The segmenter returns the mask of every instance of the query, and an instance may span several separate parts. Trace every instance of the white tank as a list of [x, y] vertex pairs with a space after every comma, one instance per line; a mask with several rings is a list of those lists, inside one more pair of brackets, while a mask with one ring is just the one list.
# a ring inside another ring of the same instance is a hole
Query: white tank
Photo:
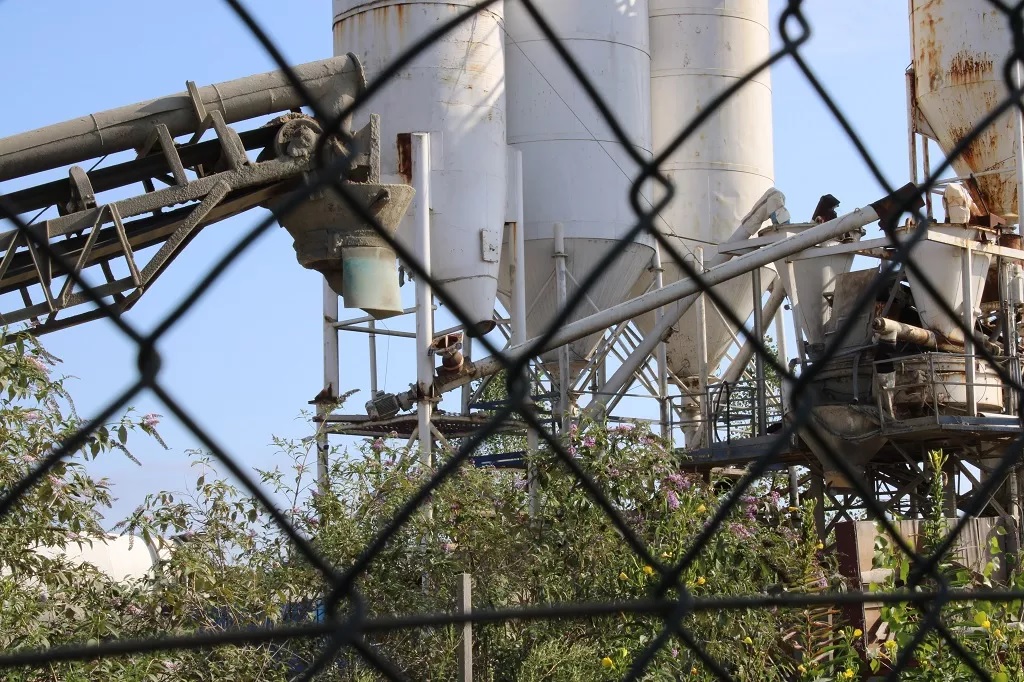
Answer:
[[[506, 6], [506, 78], [508, 97], [508, 143], [522, 151], [524, 189], [527, 331], [531, 338], [543, 332], [557, 312], [553, 252], [553, 225], [560, 222], [564, 227], [568, 296], [571, 300], [578, 287], [609, 250], [621, 250], [620, 259], [603, 274], [570, 321], [625, 301], [638, 277], [649, 265], [653, 252], [649, 234], [640, 242], [618, 242], [638, 220], [629, 203], [630, 187], [640, 169], [532, 19], [518, 2]], [[650, 111], [650, 64], [646, 0], [624, 3], [618, 0], [547, 0], [538, 6], [561, 42], [574, 57], [630, 136], [635, 151], [648, 160], [651, 154]], [[601, 335], [595, 335], [570, 344], [570, 359], [575, 365], [589, 356]]]
[[[703, 246], [705, 263], [717, 254], [716, 245], [729, 238], [754, 203], [773, 185], [773, 156], [770, 76], [766, 70], [727, 100], [660, 168], [675, 188], [674, 200], [661, 215], [664, 220], [660, 226], [685, 256], [696, 246]], [[651, 86], [652, 129], [655, 154], [668, 146], [674, 138], [712, 99], [769, 56], [768, 0], [649, 0], [652, 69]], [[682, 377], [696, 374], [698, 341], [696, 308], [691, 308], [668, 341], [668, 359], [671, 369]], [[707, 310], [708, 363], [711, 370], [718, 366], [732, 342], [732, 329], [711, 305]], [[714, 288], [741, 320], [745, 320], [753, 313], [754, 297], [751, 277], [742, 277]], [[682, 277], [681, 269], [663, 253], [666, 285]], [[760, 282], [766, 290], [776, 276], [772, 269], [763, 268]], [[649, 314], [637, 321], [646, 331], [654, 321]], [[647, 288], [650, 278], [644, 276], [634, 293]]]
[[[433, 277], [483, 331], [491, 329], [500, 255], [506, 191], [505, 72], [502, 2], [497, 2], [440, 38], [403, 69], [363, 107], [362, 114], [380, 113], [382, 133], [382, 182], [408, 182], [411, 168], [407, 147], [398, 143], [399, 133], [431, 132], [431, 264]], [[362, 62], [370, 82], [419, 38], [477, 4], [471, 0], [333, 0], [335, 54], [354, 53]], [[408, 218], [398, 232], [400, 240], [412, 250], [413, 237]]]
[[[911, 24], [916, 103], [919, 113], [918, 130], [936, 140], [947, 156], [981, 120], [1009, 95], [1003, 77], [1004, 64], [1012, 48], [1012, 35], [1006, 15], [987, 0], [911, 0]], [[1018, 211], [1015, 169], [1016, 139], [1013, 108], [982, 132], [952, 164], [958, 175], [965, 178], [981, 173], [972, 190], [982, 209], [1002, 216], [1016, 216]]]
[[105, 538], [93, 537], [84, 539], [81, 546], [75, 542], [70, 542], [63, 548], [44, 546], [36, 548], [36, 552], [50, 559], [61, 557], [75, 565], [90, 564], [114, 581], [136, 581], [146, 578], [159, 561], [171, 557], [168, 551], [162, 556], [141, 537], [125, 536], [109, 536]]

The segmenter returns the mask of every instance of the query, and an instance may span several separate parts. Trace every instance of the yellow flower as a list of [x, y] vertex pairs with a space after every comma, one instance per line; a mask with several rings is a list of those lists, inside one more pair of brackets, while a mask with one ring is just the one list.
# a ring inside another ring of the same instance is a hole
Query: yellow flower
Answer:
[[991, 627], [991, 621], [986, 619], [982, 624], [983, 629], [990, 629]]
[[853, 670], [848, 668], [842, 674], [844, 678], [849, 679], [853, 679], [854, 675], [855, 674]]
[[602, 658], [601, 663], [602, 666], [607, 669], [610, 669], [614, 667], [614, 663], [612, 659], [606, 656], [606, 657]]
[[690, 674], [694, 676], [698, 675], [699, 673], [698, 669], [695, 666], [691, 668]]
[[629, 578], [625, 572], [620, 572], [618, 578], [623, 581], [628, 581]]
[[816, 547], [818, 550], [822, 550], [824, 547], [823, 543], [819, 541], [816, 546]]
[[655, 572], [653, 568], [649, 565], [644, 565], [643, 570], [644, 574], [648, 576], [652, 576]]
[[703, 585], [707, 582], [704, 576], [699, 576], [696, 581], [698, 585]]
[[696, 512], [698, 513], [702, 513], [706, 512], [707, 508], [704, 504], [701, 504], [697, 507]]
[[797, 670], [800, 674], [806, 673], [806, 668], [803, 664], [799, 664], [801, 665], [798, 665]]
[[666, 552], [662, 552], [660, 556], [660, 558], [664, 559], [669, 558], [670, 555]]
[[748, 636], [744, 638], [743, 642], [748, 645], [753, 645], [753, 643], [752, 639]]
[[1000, 629], [999, 630], [998, 628], [993, 631], [993, 635], [998, 639], [1002, 639], [1003, 638], [1003, 634]]
[[799, 508], [794, 506], [787, 507], [789, 512], [795, 512], [799, 511]]
[[862, 630], [858, 628], [855, 628], [853, 632], [853, 637], [858, 638], [862, 636], [863, 634]]
[[897, 647], [897, 642], [894, 640], [889, 640], [884, 643], [885, 647], [891, 651]]

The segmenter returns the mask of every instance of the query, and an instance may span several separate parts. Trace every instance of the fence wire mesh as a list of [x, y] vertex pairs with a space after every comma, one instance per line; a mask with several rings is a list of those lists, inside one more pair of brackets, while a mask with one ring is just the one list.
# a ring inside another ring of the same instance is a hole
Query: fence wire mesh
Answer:
[[[715, 660], [684, 623], [696, 613], [742, 614], [757, 610], [866, 604], [907, 604], [921, 611], [921, 624], [893, 661], [884, 679], [897, 679], [915, 664], [918, 646], [936, 635], [979, 680], [993, 680], [995, 673], [977, 661], [942, 615], [948, 606], [980, 600], [1009, 603], [1024, 599], [1024, 590], [1001, 588], [980, 592], [953, 588], [941, 568], [970, 519], [982, 513], [987, 501], [1018, 465], [1024, 440], [1014, 439], [935, 550], [924, 556], [901, 532], [861, 471], [832, 450], [813, 417], [806, 388], [834, 355], [857, 317], [849, 314], [816, 363], [795, 376], [747, 327], [680, 249], [655, 226], [656, 215], [672, 201], [674, 189], [658, 168], [736, 93], [764, 70], [786, 61], [795, 64], [852, 143], [889, 199], [879, 206], [880, 225], [891, 241], [891, 254], [855, 305], [857, 313], [873, 305], [892, 273], [914, 272], [937, 301], [944, 302], [912, 254], [931, 222], [921, 211], [924, 197], [951, 168], [947, 160], [911, 192], [901, 191], [886, 177], [800, 51], [814, 32], [800, 0], [790, 1], [776, 23], [782, 44], [768, 59], [715, 97], [653, 158], [642, 157], [596, 87], [545, 19], [543, 3], [533, 0], [505, 0], [521, 4], [641, 171], [633, 180], [630, 199], [637, 222], [620, 240], [625, 244], [647, 235], [695, 281], [768, 366], [789, 382], [792, 415], [772, 438], [772, 446], [746, 469], [680, 557], [657, 556], [557, 433], [531, 409], [528, 363], [584, 304], [588, 293], [624, 251], [611, 248], [583, 281], [529, 352], [512, 357], [483, 337], [478, 342], [502, 362], [509, 397], [460, 447], [438, 465], [428, 481], [406, 500], [350, 565], [340, 566], [320, 554], [231, 453], [204, 433], [186, 404], [179, 404], [162, 386], [158, 344], [257, 238], [277, 223], [274, 215], [254, 224], [150, 334], [135, 329], [1, 196], [0, 212], [27, 242], [65, 269], [89, 299], [138, 348], [138, 380], [45, 458], [31, 474], [2, 493], [0, 515], [7, 514], [61, 462], [83, 447], [93, 431], [149, 389], [262, 505], [301, 556], [321, 573], [325, 586], [324, 617], [317, 622], [235, 630], [230, 628], [142, 640], [116, 640], [0, 653], [0, 667], [7, 670], [152, 652], [249, 645], [305, 639], [321, 642], [321, 653], [298, 677], [309, 680], [324, 672], [341, 653], [354, 651], [385, 679], [417, 678], [416, 670], [402, 670], [374, 640], [381, 633], [416, 628], [538, 620], [571, 620], [628, 614], [656, 618], [661, 624], [660, 633], [634, 654], [621, 679], [638, 680], [650, 674], [655, 657], [667, 648], [684, 647], [705, 670], [721, 680], [733, 680], [735, 671]], [[513, 418], [526, 422], [617, 529], [626, 548], [655, 573], [648, 596], [635, 600], [476, 608], [472, 613], [432, 612], [380, 617], [369, 614], [358, 584], [387, 543], [423, 508], [442, 484], [451, 479], [502, 424]], [[911, 563], [902, 588], [889, 592], [831, 591], [717, 595], [712, 591], [694, 595], [683, 575], [723, 528], [755, 483], [775, 465], [786, 445], [798, 431], [803, 439], [814, 440], [851, 484], [871, 517], [886, 530]], [[427, 34], [371, 81], [352, 104], [336, 116], [322, 110], [242, 0], [224, 0], [296, 87], [319, 122], [351, 145], [342, 122], [354, 111], [372, 109], [375, 94], [435, 41], [500, 1], [483, 0]], [[374, 226], [416, 278], [430, 279], [421, 262], [387, 231], [340, 180], [349, 158], [323, 163], [307, 185], [291, 193], [277, 215], [285, 215], [314, 193], [329, 188], [361, 219]], [[1003, 72], [1009, 94], [948, 156], [953, 159], [1001, 116], [1021, 104], [1022, 91], [1013, 74], [1024, 59], [1024, 18], [1020, 6], [989, 0], [1004, 15], [1014, 46]], [[983, 344], [975, 352], [989, 362], [1024, 406], [1024, 386]], [[439, 282], [432, 282], [436, 297], [464, 324], [472, 323]], [[909, 238], [896, 239], [897, 220], [909, 212], [917, 224]], [[653, 182], [664, 192], [657, 205], [644, 206], [640, 191]], [[974, 335], [957, 312], [942, 304], [966, 338]]]

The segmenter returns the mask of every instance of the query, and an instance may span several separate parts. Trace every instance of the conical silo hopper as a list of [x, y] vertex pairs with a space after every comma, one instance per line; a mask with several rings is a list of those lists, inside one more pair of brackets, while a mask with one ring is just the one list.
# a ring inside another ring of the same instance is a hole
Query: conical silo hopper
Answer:
[[[508, 143], [522, 153], [523, 179], [527, 330], [530, 337], [542, 334], [557, 314], [553, 231], [556, 223], [563, 225], [568, 300], [609, 251], [619, 252], [619, 260], [605, 271], [569, 320], [572, 321], [626, 300], [636, 279], [650, 263], [653, 253], [650, 238], [619, 242], [638, 220], [629, 203], [630, 186], [641, 170], [564, 63], [522, 5], [510, 2], [506, 8], [507, 45]], [[645, 159], [651, 156], [647, 2], [642, 0], [633, 3], [624, 11], [623, 3], [612, 0], [548, 0], [538, 6], [560, 40], [605, 99], [623, 128], [632, 136], [633, 149]], [[570, 362], [578, 367], [591, 354], [601, 335], [592, 335], [570, 344]], [[509, 269], [501, 268], [506, 281]]]
[[[930, 241], [921, 241], [913, 246], [913, 258], [918, 271], [907, 267], [907, 274], [916, 307], [923, 325], [956, 343], [963, 343], [964, 339], [960, 325], [963, 318], [964, 295], [963, 278], [963, 249], [957, 246]], [[971, 251], [971, 301], [972, 319], [976, 319], [979, 313], [982, 296], [992, 258], [992, 254]], [[929, 225], [929, 230], [961, 239], [975, 240], [976, 229], [968, 226], [956, 224]], [[926, 278], [936, 290], [938, 298], [926, 291], [921, 277]], [[946, 312], [940, 301], [955, 313], [955, 319]]]
[[[396, 74], [366, 103], [364, 110], [381, 114], [382, 182], [408, 182], [411, 166], [408, 138], [398, 139], [404, 133], [424, 132], [431, 133], [431, 268], [434, 281], [465, 311], [475, 332], [492, 329], [505, 207], [507, 160], [505, 133], [505, 77], [503, 7], [498, 1], [436, 40]], [[365, 67], [368, 81], [373, 82], [390, 64], [429, 32], [466, 11], [471, 2], [434, 0], [333, 0], [335, 54], [355, 53]], [[414, 237], [408, 217], [398, 231], [398, 239], [412, 251]]]
[[[814, 248], [799, 254], [794, 259], [775, 261], [775, 268], [794, 310], [794, 315], [809, 346], [813, 349], [823, 348], [825, 341], [825, 327], [831, 316], [831, 309], [827, 299], [833, 295], [837, 276], [850, 272], [854, 258], [854, 253], [846, 253], [816, 256]], [[778, 228], [787, 238], [816, 224], [788, 225]], [[838, 241], [823, 243], [820, 248], [826, 248], [837, 245]]]
[[[675, 188], [675, 197], [662, 215], [661, 229], [684, 256], [699, 246], [704, 249], [704, 262], [714, 259], [717, 245], [725, 241], [740, 224], [747, 211], [773, 185], [772, 105], [769, 72], [763, 71], [731, 97], [660, 167]], [[766, 0], [744, 0], [730, 3], [726, 12], [719, 0], [695, 0], [681, 4], [675, 0], [650, 0], [652, 132], [655, 152], [665, 148], [681, 130], [719, 94], [764, 60], [769, 54], [768, 4]], [[697, 374], [698, 327], [695, 307], [682, 318], [668, 342], [668, 366], [683, 378]], [[739, 319], [746, 320], [753, 312], [755, 298], [751, 277], [743, 277], [715, 286], [715, 290]], [[706, 314], [709, 368], [718, 366], [732, 342], [734, 329], [709, 305]], [[686, 274], [664, 251], [665, 283], [671, 283]], [[775, 277], [774, 270], [762, 268], [761, 285], [766, 290]], [[645, 332], [654, 323], [652, 314], [636, 320]], [[650, 277], [644, 277], [633, 292], [648, 288]]]
[[[1004, 77], [1004, 65], [1012, 49], [1012, 34], [1006, 14], [987, 0], [914, 0], [910, 3], [917, 131], [935, 140], [947, 156], [993, 110], [1009, 96]], [[1011, 109], [983, 131], [951, 164], [961, 178], [973, 178], [966, 183], [981, 208], [989, 213], [1016, 218], [1018, 206], [1015, 166], [1017, 135], [1015, 124], [1016, 109]]]

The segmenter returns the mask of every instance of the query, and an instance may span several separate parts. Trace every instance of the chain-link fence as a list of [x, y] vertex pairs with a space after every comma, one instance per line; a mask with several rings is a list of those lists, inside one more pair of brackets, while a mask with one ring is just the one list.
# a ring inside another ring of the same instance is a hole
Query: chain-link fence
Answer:
[[[274, 215], [253, 226], [150, 335], [131, 327], [105, 295], [81, 279], [72, 263], [62, 264], [90, 301], [138, 347], [138, 380], [84, 427], [51, 452], [31, 474], [3, 493], [0, 514], [8, 514], [25, 494], [85, 443], [91, 432], [148, 388], [258, 500], [304, 560], [318, 569], [326, 586], [322, 617], [306, 623], [240, 630], [227, 629], [136, 641], [104, 641], [40, 650], [0, 653], [0, 667], [7, 669], [152, 652], [312, 639], [323, 644], [318, 658], [300, 674], [307, 680], [326, 670], [341, 652], [356, 652], [385, 679], [417, 678], [417, 670], [402, 670], [374, 642], [379, 633], [419, 627], [443, 628], [469, 622], [483, 626], [505, 622], [635, 616], [659, 620], [660, 631], [632, 655], [620, 673], [626, 681], [651, 675], [656, 657], [669, 649], [684, 648], [703, 672], [724, 680], [734, 679], [736, 670], [709, 655], [706, 644], [685, 626], [693, 614], [747, 614], [759, 610], [860, 607], [865, 604], [909, 605], [920, 621], [892, 658], [885, 679], [895, 679], [919, 666], [920, 646], [928, 640], [948, 649], [978, 680], [1007, 679], [1006, 674], [984, 668], [962, 643], [963, 631], [950, 625], [944, 616], [951, 606], [981, 600], [1011, 604], [1024, 599], [1024, 591], [999, 586], [982, 591], [952, 587], [944, 565], [969, 521], [982, 513], [994, 493], [1017, 470], [1022, 440], [1007, 439], [957, 520], [927, 555], [919, 552], [892, 519], [864, 471], [833, 451], [831, 438], [812, 416], [813, 398], [808, 389], [838, 351], [862, 314], [887, 294], [893, 273], [912, 272], [953, 320], [964, 319], [929, 282], [912, 255], [933, 222], [922, 212], [923, 200], [951, 167], [946, 161], [918, 186], [900, 190], [885, 177], [800, 52], [813, 33], [800, 0], [790, 1], [777, 22], [781, 45], [766, 61], [721, 92], [680, 129], [673, 142], [650, 158], [633, 158], [642, 170], [632, 181], [632, 204], [637, 212], [634, 228], [619, 237], [625, 244], [647, 235], [694, 281], [776, 374], [787, 377], [789, 414], [771, 441], [722, 495], [721, 503], [678, 556], [657, 555], [636, 531], [628, 511], [619, 507], [562, 438], [530, 408], [529, 362], [583, 306], [588, 292], [623, 252], [611, 248], [580, 284], [530, 351], [510, 357], [484, 337], [475, 342], [500, 361], [507, 381], [507, 400], [495, 405], [491, 417], [437, 466], [427, 482], [404, 502], [349, 566], [333, 565], [273, 502], [243, 466], [204, 434], [185, 405], [180, 405], [162, 388], [158, 344], [250, 243], [276, 223]], [[890, 245], [877, 275], [863, 289], [816, 360], [795, 374], [746, 329], [745, 325], [679, 248], [656, 227], [656, 215], [672, 200], [673, 188], [658, 168], [735, 94], [762, 71], [786, 61], [796, 66], [828, 108], [889, 197], [873, 206]], [[623, 549], [651, 571], [648, 593], [640, 599], [479, 607], [470, 613], [436, 612], [371, 617], [358, 585], [382, 549], [474, 455], [478, 447], [503, 424], [515, 418], [538, 432], [542, 447], [570, 473], [620, 535]], [[728, 596], [705, 590], [696, 595], [685, 576], [699, 555], [716, 539], [757, 482], [775, 468], [797, 433], [827, 455], [826, 467], [841, 473], [871, 518], [884, 529], [909, 560], [898, 588], [891, 591], [780, 590]], [[482, 1], [426, 35], [377, 75], [342, 112], [325, 112], [240, 0], [225, 0], [286, 74], [324, 130], [336, 134], [346, 152], [320, 155], [320, 167], [275, 210], [276, 216], [286, 215], [314, 193], [328, 189], [336, 193], [355, 217], [373, 226], [416, 278], [430, 279], [416, 255], [378, 224], [375, 216], [343, 180], [360, 148], [343, 124], [352, 111], [372, 104], [376, 93], [433, 42], [499, 1]], [[1019, 6], [990, 0], [1006, 18], [1006, 32], [1013, 35], [1013, 52], [1003, 71], [1011, 97], [997, 103], [948, 156], [955, 159], [988, 127], [1013, 108], [1022, 92], [1014, 75], [1024, 52], [1024, 19]], [[544, 5], [534, 0], [505, 0], [520, 3], [552, 46], [624, 149], [633, 149], [631, 134], [621, 126], [595, 86], [544, 19]], [[0, 196], [0, 210], [32, 250], [60, 264], [65, 257], [42, 233], [29, 227], [16, 207]], [[972, 352], [989, 364], [1009, 391], [1021, 397], [1020, 376], [992, 354], [992, 345], [978, 342]], [[433, 294], [463, 323], [474, 323], [436, 281]], [[660, 186], [664, 196], [645, 211], [637, 196], [650, 182]], [[914, 215], [914, 229], [897, 238], [898, 220], [906, 213]], [[960, 321], [961, 338], [972, 339], [976, 331]], [[1006, 661], [1020, 660], [1014, 651], [1006, 651]]]

